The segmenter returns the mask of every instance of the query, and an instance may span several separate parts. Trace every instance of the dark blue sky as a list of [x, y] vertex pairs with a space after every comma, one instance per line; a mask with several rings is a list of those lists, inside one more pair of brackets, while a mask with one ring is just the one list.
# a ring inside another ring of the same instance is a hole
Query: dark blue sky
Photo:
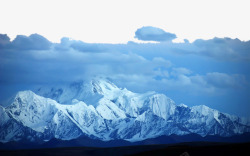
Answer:
[[98, 75], [109, 77], [120, 87], [125, 87], [135, 92], [144, 92], [153, 90], [165, 94], [174, 100], [178, 104], [183, 103], [189, 106], [204, 104], [220, 111], [241, 116], [246, 116], [250, 117], [249, 113], [250, 91], [250, 41], [245, 42], [238, 39], [224, 38], [215, 38], [208, 40], [198, 39], [191, 43], [187, 40], [183, 43], [173, 43], [172, 40], [176, 38], [175, 34], [166, 32], [160, 28], [150, 27], [142, 27], [137, 30], [135, 34], [135, 38], [145, 41], [155, 41], [155, 43], [141, 43], [129, 42], [126, 44], [112, 44], [88, 43], [67, 38], [62, 38], [61, 43], [53, 43], [49, 41], [44, 37], [38, 34], [33, 34], [29, 36], [18, 35], [12, 42], [5, 34], [0, 35], [0, 99], [1, 103], [16, 91], [26, 89], [31, 89], [38, 85], [61, 83], [65, 83]]

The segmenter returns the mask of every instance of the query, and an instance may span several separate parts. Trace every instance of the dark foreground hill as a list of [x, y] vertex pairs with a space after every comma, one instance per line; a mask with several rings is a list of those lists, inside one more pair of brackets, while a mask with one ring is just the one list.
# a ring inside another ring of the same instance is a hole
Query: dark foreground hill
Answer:
[[165, 155], [176, 156], [234, 156], [244, 156], [250, 154], [250, 143], [222, 143], [200, 142], [194, 142], [190, 143], [183, 143], [167, 145], [145, 145], [135, 146], [113, 147], [106, 148], [84, 147], [77, 147], [55, 148], [36, 149], [26, 150], [0, 150], [0, 156], [12, 156], [16, 155], [21, 156], [43, 156], [47, 155], [56, 156], [80, 156], [84, 155], [88, 156], [100, 156], [104, 155], [107, 156], [136, 155], [140, 155], [142, 156], [147, 155], [152, 156], [150, 155], [157, 156]]
[[203, 137], [199, 135], [195, 134], [189, 134], [181, 136], [175, 135], [173, 134], [169, 136], [161, 136], [136, 142], [131, 142], [124, 140], [119, 140], [103, 141], [96, 139], [92, 139], [88, 137], [84, 137], [82, 136], [76, 139], [69, 140], [51, 139], [50, 141], [44, 142], [31, 142], [28, 140], [21, 140], [18, 142], [14, 142], [0, 143], [0, 150], [7, 150], [30, 149], [50, 148], [71, 147], [92, 147], [97, 148], [95, 147], [102, 148], [115, 147], [128, 146], [151, 145], [158, 145], [162, 144], [164, 145], [169, 144], [173, 144], [189, 142], [206, 142], [229, 143], [250, 143], [250, 133], [245, 133], [241, 135], [237, 135], [229, 137], [223, 137], [214, 135], [210, 135]]

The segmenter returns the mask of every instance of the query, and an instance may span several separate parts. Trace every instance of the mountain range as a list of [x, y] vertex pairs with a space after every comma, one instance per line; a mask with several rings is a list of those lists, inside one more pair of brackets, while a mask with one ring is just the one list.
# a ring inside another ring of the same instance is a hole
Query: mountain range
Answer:
[[220, 112], [218, 110], [212, 109], [204, 105], [189, 107], [183, 104], [177, 106], [174, 101], [165, 95], [154, 92], [136, 93], [118, 87], [108, 79], [104, 78], [93, 78], [89, 80], [78, 81], [68, 84], [42, 87], [34, 91], [27, 90], [18, 92], [7, 107], [0, 106], [0, 142], [22, 141], [25, 140], [31, 142], [41, 142], [48, 141], [54, 138], [62, 140], [70, 140], [84, 137], [101, 141], [124, 140], [130, 142], [136, 142], [152, 138], [164, 136], [184, 136], [194, 134], [204, 137], [213, 135], [223, 137], [230, 137], [248, 132], [250, 132], [250, 119], [235, 116]]

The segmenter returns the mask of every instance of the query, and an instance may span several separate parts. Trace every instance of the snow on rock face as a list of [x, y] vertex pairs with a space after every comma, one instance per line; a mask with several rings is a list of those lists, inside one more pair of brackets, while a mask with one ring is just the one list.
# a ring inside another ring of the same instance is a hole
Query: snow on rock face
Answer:
[[53, 115], [52, 121], [49, 126], [48, 128], [50, 128], [54, 134], [55, 138], [63, 139], [64, 140], [68, 140], [76, 138], [83, 134], [81, 130], [78, 126], [65, 112], [61, 110], [58, 110], [54, 116]]
[[191, 108], [191, 112], [198, 114], [201, 118], [205, 118], [204, 117], [206, 118], [206, 122], [208, 122], [214, 119], [218, 122], [220, 122], [219, 118], [218, 120], [219, 114], [220, 113], [216, 110], [210, 108], [204, 105], [199, 105], [201, 106], [195, 106]]
[[155, 114], [160, 117], [161, 117], [166, 120], [167, 119], [172, 115], [173, 115], [175, 111], [175, 106], [176, 108], [174, 101], [162, 94], [156, 94], [152, 96], [151, 96], [147, 102], [148, 103], [150, 108], [153, 112]]
[[99, 104], [96, 109], [99, 114], [105, 119], [112, 120], [112, 119], [121, 118], [126, 118], [126, 116], [124, 112], [125, 111], [123, 111], [112, 102], [109, 100], [104, 98], [99, 101], [100, 104]]
[[10, 119], [6, 112], [5, 107], [4, 109], [1, 105], [0, 107], [0, 127], [3, 125]]
[[199, 113], [205, 116], [206, 116], [215, 112], [216, 111], [204, 105], [198, 105], [200, 106], [195, 106], [191, 108], [193, 112]]
[[99, 79], [95, 78], [88, 81], [79, 81], [66, 85], [41, 88], [36, 94], [31, 91], [26, 91], [18, 92], [11, 105], [5, 108], [0, 106], [0, 140], [1, 142], [21, 139], [31, 135], [33, 139], [39, 139], [48, 140], [55, 137], [61, 139], [68, 140], [84, 135], [94, 138], [103, 140], [124, 139], [131, 141], [136, 141], [159, 136], [175, 134], [180, 135], [195, 133], [203, 136], [210, 135], [214, 135], [229, 136], [246, 132], [250, 132], [249, 119], [241, 118], [222, 113], [203, 105], [189, 108], [185, 105], [175, 105], [175, 102], [163, 94], [158, 94], [154, 92], [149, 92], [142, 94], [134, 93], [126, 89], [121, 89], [106, 79]]
[[115, 85], [109, 81], [105, 79], [92, 79], [91, 81], [92, 91], [95, 93], [101, 94], [107, 96], [111, 95], [109, 96], [113, 97], [111, 96], [113, 95], [115, 91], [119, 91], [120, 89]]
[[56, 111], [56, 104], [58, 104], [54, 100], [41, 97], [30, 91], [23, 91], [18, 93], [14, 99], [14, 101], [11, 105], [7, 107], [7, 111], [11, 114], [12, 117], [18, 121], [22, 122], [24, 125], [29, 127], [39, 132], [43, 132], [45, 127], [46, 126], [48, 122], [50, 122], [54, 115]]

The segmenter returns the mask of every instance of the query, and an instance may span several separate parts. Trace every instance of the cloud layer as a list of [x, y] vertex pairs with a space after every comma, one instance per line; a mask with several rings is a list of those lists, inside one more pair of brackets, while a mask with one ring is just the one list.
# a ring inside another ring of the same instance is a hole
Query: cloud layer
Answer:
[[[236, 105], [235, 100], [245, 108], [249, 100], [247, 93], [249, 91], [250, 65], [250, 41], [244, 42], [237, 39], [223, 38], [216, 38], [208, 40], [197, 40], [192, 43], [187, 42], [183, 43], [162, 42], [158, 43], [141, 43], [129, 42], [126, 44], [107, 44], [87, 43], [66, 38], [62, 38], [60, 43], [52, 43], [42, 36], [37, 34], [33, 34], [29, 36], [18, 35], [12, 42], [7, 35], [0, 34], [0, 100], [3, 99], [7, 91], [15, 91], [21, 88], [17, 86], [31, 86], [70, 82], [81, 79], [86, 79], [93, 76], [105, 76], [110, 78], [121, 87], [125, 87], [136, 92], [143, 92], [152, 90], [170, 95], [175, 101], [190, 104], [205, 104], [212, 107], [218, 107], [220, 102], [224, 102], [229, 99], [228, 105], [232, 107]], [[156, 41], [170, 41], [177, 37], [158, 28], [150, 27], [144, 27], [137, 30], [136, 35], [138, 39]], [[205, 102], [203, 102], [210, 97], [212, 97], [212, 103], [217, 106], [212, 106]]]

